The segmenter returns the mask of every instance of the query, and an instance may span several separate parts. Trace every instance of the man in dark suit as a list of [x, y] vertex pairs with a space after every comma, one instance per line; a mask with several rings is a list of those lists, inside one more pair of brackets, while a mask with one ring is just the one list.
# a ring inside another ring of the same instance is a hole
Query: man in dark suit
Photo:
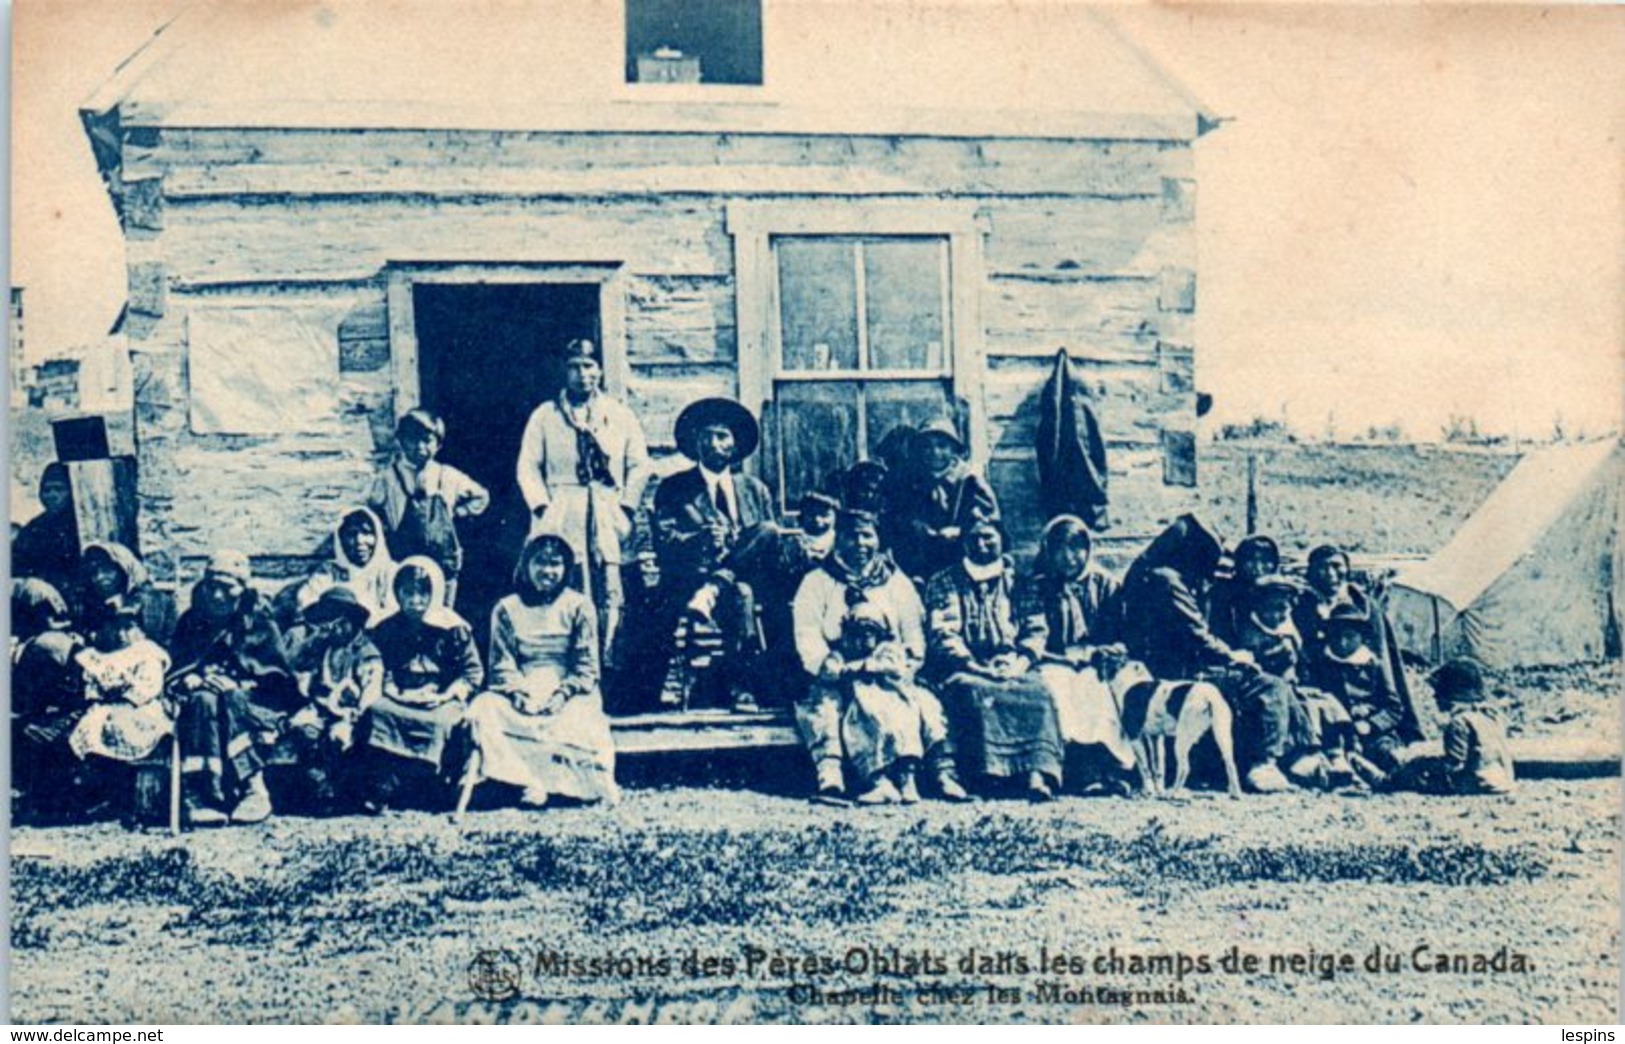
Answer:
[[749, 578], [773, 564], [782, 555], [786, 532], [777, 524], [771, 494], [760, 480], [733, 470], [759, 446], [760, 427], [745, 406], [726, 398], [708, 398], [688, 405], [677, 419], [675, 433], [678, 447], [696, 466], [665, 478], [656, 489], [653, 512], [654, 535], [665, 608], [664, 621], [673, 637], [670, 663], [660, 702], [684, 706], [719, 705], [753, 710], [755, 700], [742, 686], [749, 661], [761, 652], [762, 640]]

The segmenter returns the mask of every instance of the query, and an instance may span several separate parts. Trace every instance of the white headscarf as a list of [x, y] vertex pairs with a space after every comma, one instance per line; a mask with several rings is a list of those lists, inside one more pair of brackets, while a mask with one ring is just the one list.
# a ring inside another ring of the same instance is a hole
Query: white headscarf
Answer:
[[[298, 592], [298, 606], [301, 612], [309, 608], [330, 588], [340, 585], [349, 588], [360, 604], [369, 610], [368, 626], [372, 626], [397, 609], [392, 585], [397, 567], [389, 552], [382, 523], [373, 511], [364, 506], [343, 511], [334, 525], [332, 536], [333, 553], [331, 562], [305, 582]], [[373, 528], [376, 540], [371, 558], [365, 564], [357, 564], [349, 556], [341, 536], [345, 521], [355, 515], [362, 515]]]
[[445, 628], [468, 627], [467, 622], [451, 608], [445, 604], [446, 592], [446, 583], [442, 569], [433, 559], [420, 555], [415, 555], [407, 558], [397, 565], [395, 573], [396, 578], [409, 569], [419, 570], [425, 573], [429, 580], [431, 591], [431, 604], [423, 620], [430, 625]]

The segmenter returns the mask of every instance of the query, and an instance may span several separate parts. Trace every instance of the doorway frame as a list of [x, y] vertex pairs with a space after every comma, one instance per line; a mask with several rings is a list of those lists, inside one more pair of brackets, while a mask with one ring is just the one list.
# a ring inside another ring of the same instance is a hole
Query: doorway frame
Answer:
[[387, 310], [395, 413], [398, 417], [421, 403], [421, 382], [413, 289], [419, 285], [597, 285], [598, 291], [600, 352], [603, 363], [605, 391], [624, 400], [630, 374], [625, 338], [626, 280], [623, 262], [506, 262], [397, 262], [387, 265]]

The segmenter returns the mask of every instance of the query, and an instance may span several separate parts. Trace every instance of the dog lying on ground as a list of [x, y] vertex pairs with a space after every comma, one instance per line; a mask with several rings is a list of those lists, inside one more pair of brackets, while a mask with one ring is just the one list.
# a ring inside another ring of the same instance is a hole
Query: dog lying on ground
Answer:
[[1166, 739], [1173, 738], [1176, 772], [1169, 793], [1181, 793], [1186, 789], [1190, 768], [1190, 754], [1197, 741], [1210, 732], [1223, 761], [1229, 797], [1240, 798], [1241, 788], [1233, 744], [1233, 713], [1227, 701], [1214, 685], [1204, 682], [1140, 682], [1125, 693], [1121, 724], [1132, 745], [1146, 792], [1155, 795], [1164, 794]]

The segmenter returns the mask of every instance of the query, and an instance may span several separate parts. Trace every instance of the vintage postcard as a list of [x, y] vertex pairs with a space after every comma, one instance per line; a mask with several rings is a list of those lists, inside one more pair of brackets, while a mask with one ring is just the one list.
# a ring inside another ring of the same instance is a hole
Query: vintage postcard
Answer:
[[1190, 1023], [1619, 1022], [1622, 277], [1620, 168], [1625, 40], [1618, 8], [1156, 5], [956, 0], [19, 0], [13, 14], [11, 381], [9, 1017], [19, 1023], [887, 1022]]

